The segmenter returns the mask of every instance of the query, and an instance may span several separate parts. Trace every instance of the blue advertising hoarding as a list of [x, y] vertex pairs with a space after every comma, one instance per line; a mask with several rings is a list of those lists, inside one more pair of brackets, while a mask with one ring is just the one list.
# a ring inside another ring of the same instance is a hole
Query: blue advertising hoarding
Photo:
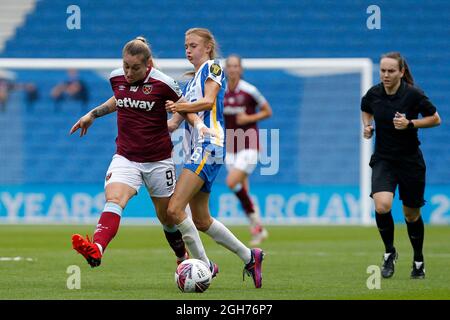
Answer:
[[[268, 224], [360, 224], [359, 187], [310, 187], [288, 184], [278, 184], [273, 186], [259, 185], [252, 185], [251, 194], [255, 202], [260, 209], [263, 220]], [[0, 186], [0, 222], [5, 223], [95, 223], [102, 211], [105, 202], [103, 190], [103, 185], [92, 184], [80, 185], [63, 184], [65, 185], [44, 185]], [[235, 195], [224, 185], [217, 184], [213, 188], [210, 204], [211, 215], [233, 225], [246, 223], [246, 218]], [[428, 186], [426, 192], [426, 205], [422, 208], [422, 213], [425, 223], [440, 224], [450, 224], [450, 186]], [[158, 223], [151, 201], [145, 188], [141, 188], [139, 194], [131, 200], [123, 214], [123, 223]], [[397, 195], [394, 202], [393, 213], [395, 222], [403, 222], [403, 217], [401, 213], [401, 204]]]

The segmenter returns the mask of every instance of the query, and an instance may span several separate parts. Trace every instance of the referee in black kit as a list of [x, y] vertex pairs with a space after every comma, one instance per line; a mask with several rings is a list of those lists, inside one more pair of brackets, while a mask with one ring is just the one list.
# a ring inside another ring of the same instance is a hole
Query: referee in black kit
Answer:
[[381, 82], [370, 89], [362, 99], [361, 103], [362, 117], [364, 128], [364, 137], [369, 140], [375, 131], [376, 138], [375, 151], [371, 158], [370, 163], [372, 170], [372, 190], [371, 195], [375, 205], [375, 216], [378, 229], [385, 246], [385, 253], [383, 258], [382, 275], [385, 279], [393, 276], [395, 263], [399, 255], [394, 246], [394, 223], [391, 210], [396, 187], [399, 186], [399, 197], [402, 201], [407, 230], [414, 251], [411, 278], [420, 279], [425, 277], [424, 259], [422, 251], [424, 238], [424, 225], [421, 215], [420, 209], [425, 203], [424, 196], [426, 167], [422, 153], [419, 147], [418, 128], [427, 128], [438, 126], [441, 121], [435, 107], [421, 90], [414, 86], [413, 78], [405, 60], [397, 51], [382, 55], [380, 62], [380, 76]]

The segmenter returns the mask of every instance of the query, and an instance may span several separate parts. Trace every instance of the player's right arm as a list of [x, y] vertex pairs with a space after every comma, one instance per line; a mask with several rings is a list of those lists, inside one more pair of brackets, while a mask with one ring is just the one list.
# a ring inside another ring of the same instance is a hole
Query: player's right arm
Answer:
[[[172, 132], [178, 128], [181, 123], [185, 120], [189, 122], [189, 124], [197, 129], [201, 137], [204, 137], [205, 135], [216, 136], [216, 133], [205, 125], [202, 119], [194, 112], [175, 112], [170, 120], [168, 120], [168, 124], [169, 132]], [[175, 103], [187, 103], [186, 98], [182, 97]], [[166, 100], [166, 105], [172, 105], [174, 102], [170, 100]]]
[[117, 111], [116, 98], [113, 96], [104, 103], [98, 106], [79, 119], [70, 130], [70, 134], [72, 134], [79, 129], [81, 129], [80, 133], [80, 137], [84, 136], [87, 132], [88, 129], [92, 124], [95, 119], [111, 113]]
[[208, 110], [212, 110], [213, 107], [221, 87], [218, 83], [213, 80], [209, 78], [205, 81], [204, 90], [204, 97], [194, 102], [189, 102], [185, 100], [180, 100], [176, 102], [171, 101], [167, 100], [165, 105], [166, 107], [166, 111], [172, 113], [178, 112], [181, 113], [194, 113]]
[[372, 114], [362, 111], [362, 119], [364, 127], [363, 133], [364, 137], [364, 138], [369, 139], [372, 137], [374, 129], [373, 125], [373, 121], [374, 117]]

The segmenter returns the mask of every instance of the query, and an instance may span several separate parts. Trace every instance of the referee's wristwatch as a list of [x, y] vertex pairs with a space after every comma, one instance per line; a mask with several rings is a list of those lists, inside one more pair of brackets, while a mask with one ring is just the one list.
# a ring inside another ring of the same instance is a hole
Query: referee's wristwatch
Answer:
[[411, 129], [415, 128], [414, 124], [412, 120], [409, 120], [407, 127], [409, 129]]

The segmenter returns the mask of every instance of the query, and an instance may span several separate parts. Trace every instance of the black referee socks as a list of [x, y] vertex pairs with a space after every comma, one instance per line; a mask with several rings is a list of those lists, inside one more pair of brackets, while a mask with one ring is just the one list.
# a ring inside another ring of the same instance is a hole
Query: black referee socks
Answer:
[[411, 243], [414, 251], [414, 261], [421, 262], [423, 262], [423, 253], [422, 253], [424, 238], [424, 224], [421, 216], [420, 215], [419, 219], [414, 222], [409, 222], [405, 219], [406, 224], [409, 237]]
[[380, 234], [385, 246], [386, 253], [391, 253], [395, 252], [394, 244], [394, 223], [391, 211], [383, 214], [375, 213], [375, 217], [377, 226]]

